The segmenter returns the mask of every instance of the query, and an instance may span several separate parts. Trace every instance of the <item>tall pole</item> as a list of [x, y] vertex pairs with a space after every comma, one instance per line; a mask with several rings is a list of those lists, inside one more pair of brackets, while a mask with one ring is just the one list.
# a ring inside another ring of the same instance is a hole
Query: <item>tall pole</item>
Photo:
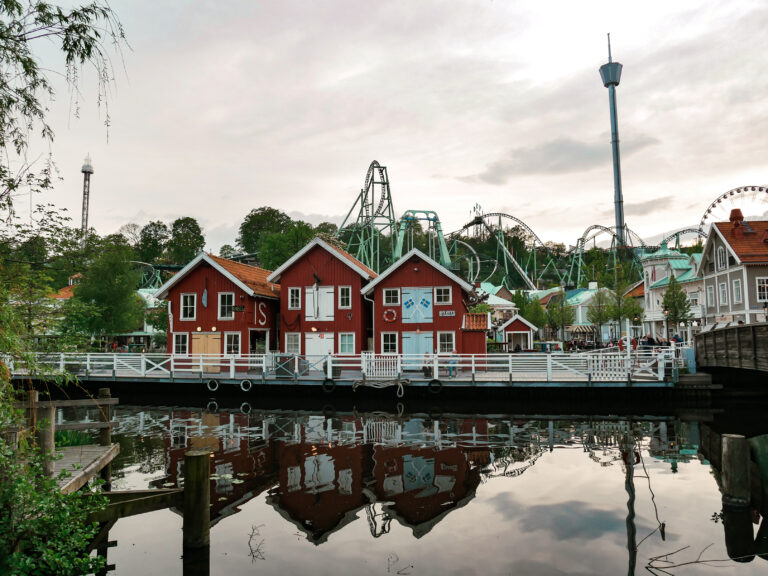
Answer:
[[611, 128], [614, 183], [615, 221], [617, 239], [619, 248], [626, 246], [623, 200], [620, 166], [620, 159], [616, 94], [615, 87], [619, 85], [622, 68], [622, 64], [612, 61], [610, 43], [610, 34], [608, 34], [608, 46], [609, 62], [600, 67], [599, 71], [604, 85], [609, 91], [610, 114]]
[[81, 241], [84, 246], [88, 229], [89, 196], [90, 194], [90, 176], [94, 172], [91, 161], [90, 155], [87, 155], [81, 170], [84, 176], [83, 189], [83, 196], [81, 234]]

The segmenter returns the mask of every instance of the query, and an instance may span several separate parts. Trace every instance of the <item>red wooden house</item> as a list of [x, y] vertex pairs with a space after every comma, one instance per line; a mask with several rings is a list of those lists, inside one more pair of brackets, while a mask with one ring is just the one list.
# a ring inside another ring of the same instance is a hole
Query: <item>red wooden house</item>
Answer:
[[363, 350], [368, 349], [370, 304], [365, 302], [360, 292], [364, 284], [376, 277], [375, 273], [348, 253], [316, 237], [270, 275], [266, 280], [281, 283], [280, 320], [281, 341], [280, 350], [287, 353], [311, 356], [323, 356], [329, 354], [358, 354]]
[[471, 285], [418, 250], [413, 249], [366, 286], [361, 293], [365, 296], [374, 296], [373, 323], [375, 352], [417, 355], [438, 353], [483, 354], [486, 350], [486, 332], [490, 327], [487, 314], [469, 314], [469, 295], [474, 291]]
[[260, 354], [276, 348], [277, 333], [276, 316], [279, 308], [280, 286], [267, 280], [270, 271], [207, 254], [202, 252], [160, 288], [156, 294], [157, 298], [167, 300], [169, 309], [167, 352], [179, 355], [198, 354], [221, 354], [235, 356], [246, 354]]
[[524, 350], [529, 350], [533, 349], [533, 342], [539, 329], [517, 313], [498, 328], [499, 339], [506, 344], [506, 351], [510, 352]]

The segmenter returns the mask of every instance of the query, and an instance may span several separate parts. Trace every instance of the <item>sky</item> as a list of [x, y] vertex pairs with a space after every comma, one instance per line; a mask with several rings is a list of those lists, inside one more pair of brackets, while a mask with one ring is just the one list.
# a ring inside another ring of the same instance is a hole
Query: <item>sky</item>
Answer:
[[[625, 67], [617, 92], [625, 216], [629, 227], [645, 238], [697, 224], [709, 203], [722, 193], [744, 185], [768, 185], [768, 8], [763, 1], [531, 2], [473, 1], [248, 1], [112, 0], [131, 46], [113, 54], [114, 81], [110, 87], [109, 130], [104, 127], [105, 109], [96, 105], [96, 81], [85, 69], [78, 97], [71, 95], [62, 79], [53, 76], [59, 95], [50, 105], [50, 119], [57, 134], [52, 149], [62, 180], [41, 199], [68, 210], [79, 227], [84, 156], [90, 153], [95, 172], [91, 184], [90, 224], [103, 235], [125, 224], [192, 216], [203, 226], [209, 251], [234, 243], [240, 223], [251, 209], [268, 205], [315, 224], [325, 220], [340, 223], [356, 199], [372, 159], [387, 167], [395, 213], [416, 209], [437, 211], [446, 232], [458, 229], [470, 220], [476, 203], [486, 212], [506, 212], [525, 222], [543, 240], [573, 244], [590, 224], [614, 225], [613, 186], [608, 95], [597, 70], [607, 61], [606, 33], [611, 32], [613, 58]], [[50, 68], [62, 70], [52, 47], [40, 47]], [[28, 199], [17, 200], [20, 213]]]

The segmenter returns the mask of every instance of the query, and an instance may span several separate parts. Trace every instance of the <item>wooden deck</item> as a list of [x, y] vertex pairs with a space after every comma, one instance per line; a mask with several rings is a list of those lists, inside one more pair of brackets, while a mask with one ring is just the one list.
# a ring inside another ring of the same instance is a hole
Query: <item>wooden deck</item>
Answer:
[[116, 457], [120, 449], [118, 444], [112, 444], [108, 446], [91, 445], [76, 446], [56, 449], [56, 454], [62, 456], [54, 462], [54, 476], [58, 478], [60, 471], [67, 470], [72, 475], [58, 480], [62, 492], [71, 493], [83, 487]]

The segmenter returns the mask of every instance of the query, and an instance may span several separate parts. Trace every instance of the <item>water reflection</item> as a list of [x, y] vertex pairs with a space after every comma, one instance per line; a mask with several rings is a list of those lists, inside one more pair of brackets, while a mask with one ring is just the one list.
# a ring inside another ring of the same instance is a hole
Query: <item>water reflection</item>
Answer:
[[[702, 502], [682, 502], [686, 496], [671, 480], [688, 464], [709, 467], [699, 444], [709, 442], [711, 413], [697, 413], [695, 419], [645, 416], [641, 419], [610, 417], [575, 418], [463, 415], [430, 416], [348, 412], [329, 415], [305, 412], [220, 410], [122, 405], [115, 409], [121, 453], [112, 470], [115, 489], [182, 487], [184, 454], [191, 449], [211, 450], [211, 516], [214, 536], [225, 519], [232, 518], [222, 533], [229, 534], [237, 525], [249, 563], [265, 560], [265, 534], [275, 535], [274, 523], [263, 526], [265, 506], [296, 536], [318, 549], [342, 555], [329, 539], [345, 542], [360, 538], [360, 528], [367, 528], [368, 542], [390, 542], [400, 549], [409, 545], [403, 538], [403, 530], [414, 543], [434, 534], [457, 554], [479, 554], [457, 538], [467, 530], [491, 541], [501, 532], [525, 544], [510, 566], [527, 567], [522, 573], [554, 573], [524, 549], [538, 539], [568, 555], [579, 556], [590, 541], [612, 551], [610, 561], [593, 552], [601, 561], [583, 573], [650, 572], [666, 560], [652, 560], [680, 548], [691, 539], [693, 559], [716, 539], [704, 542], [684, 517]], [[746, 551], [745, 557], [763, 549], [748, 539], [743, 517], [719, 516], [740, 531], [735, 538], [733, 530], [717, 537], [723, 559]], [[719, 508], [716, 484], [707, 486], [708, 517]], [[295, 546], [283, 541], [283, 562], [296, 552]], [[339, 566], [322, 573], [355, 573]], [[657, 504], [657, 492], [665, 493], [664, 508]], [[698, 493], [704, 489], [688, 484], [685, 490]], [[476, 507], [476, 516], [456, 512]], [[258, 502], [259, 515], [255, 516], [250, 502]], [[750, 523], [761, 519], [750, 509]], [[680, 505], [670, 503], [670, 494], [681, 500]], [[498, 573], [502, 566], [496, 563], [489, 573]], [[768, 531], [763, 521], [759, 535]], [[649, 550], [640, 560], [638, 550]], [[620, 557], [612, 547], [624, 549]], [[713, 478], [707, 471], [702, 480]]]

